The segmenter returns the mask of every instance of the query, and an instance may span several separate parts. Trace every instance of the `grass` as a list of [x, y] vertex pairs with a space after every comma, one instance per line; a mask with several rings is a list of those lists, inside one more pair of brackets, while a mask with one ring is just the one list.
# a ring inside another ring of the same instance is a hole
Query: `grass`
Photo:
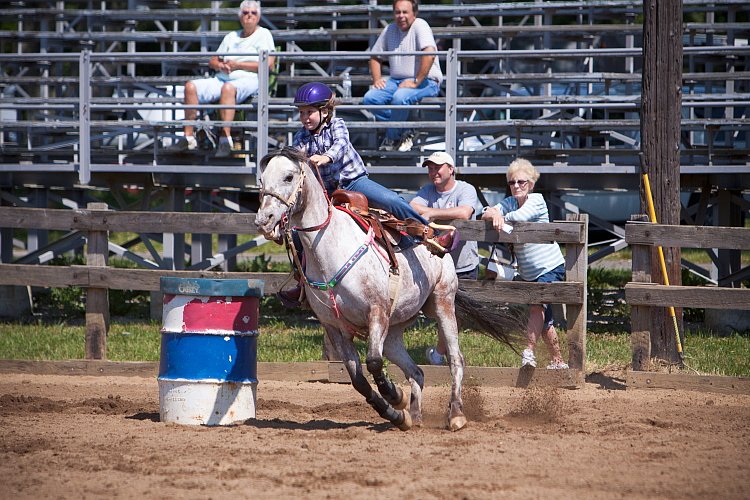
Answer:
[[727, 337], [716, 337], [700, 332], [695, 334], [688, 334], [683, 347], [685, 355], [685, 363], [688, 367], [701, 373], [720, 375], [749, 376], [750, 370], [750, 338], [746, 335], [735, 334]]
[[[0, 323], [0, 359], [57, 360], [80, 359], [84, 357], [85, 326], [81, 325], [35, 323], [31, 324]], [[323, 331], [313, 319], [297, 314], [285, 320], [275, 316], [272, 306], [271, 315], [262, 317], [258, 342], [258, 362], [295, 362], [320, 360], [322, 356]], [[699, 373], [736, 376], [750, 376], [750, 336], [737, 334], [727, 337], [718, 337], [699, 333], [687, 335], [685, 342], [686, 365]], [[147, 321], [127, 322], [115, 322], [111, 326], [107, 347], [108, 359], [115, 361], [158, 361], [160, 346], [160, 323]], [[625, 368], [630, 362], [630, 341], [627, 333], [610, 334], [589, 334], [587, 338], [587, 372], [601, 371], [610, 368]], [[465, 330], [460, 333], [461, 346], [467, 365], [519, 367], [520, 357], [507, 346], [476, 332]], [[431, 322], [423, 320], [407, 331], [405, 336], [406, 346], [411, 356], [420, 364], [426, 364], [425, 348], [436, 343], [436, 330]], [[540, 365], [547, 362], [547, 350], [541, 345], [537, 350]], [[365, 343], [358, 340], [356, 345], [363, 359], [365, 351]], [[565, 333], [561, 332], [561, 345], [566, 346]]]

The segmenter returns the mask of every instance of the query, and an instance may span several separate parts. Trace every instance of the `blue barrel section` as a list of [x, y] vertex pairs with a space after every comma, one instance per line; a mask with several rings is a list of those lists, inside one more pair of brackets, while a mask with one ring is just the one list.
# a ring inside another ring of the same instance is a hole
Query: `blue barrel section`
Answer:
[[164, 296], [160, 362], [158, 380], [160, 392], [160, 421], [191, 425], [227, 425], [255, 417], [255, 399], [257, 383], [257, 343], [260, 299], [263, 295], [263, 282], [258, 280], [186, 278], [165, 277], [161, 279], [161, 290]]
[[159, 371], [159, 378], [227, 381], [236, 382], [257, 382], [256, 340], [258, 334], [240, 334], [221, 336], [191, 333], [179, 333], [162, 331], [161, 340], [161, 353]]

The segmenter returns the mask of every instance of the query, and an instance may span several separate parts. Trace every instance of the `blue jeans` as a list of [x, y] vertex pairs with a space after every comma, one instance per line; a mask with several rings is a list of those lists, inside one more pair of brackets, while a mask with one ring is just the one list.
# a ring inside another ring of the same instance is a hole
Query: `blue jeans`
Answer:
[[348, 191], [354, 191], [362, 193], [368, 198], [370, 206], [390, 212], [396, 217], [401, 220], [405, 220], [409, 218], [415, 219], [428, 226], [429, 222], [425, 219], [408, 204], [403, 198], [393, 191], [383, 186], [363, 175], [342, 186], [342, 188]]
[[[397, 87], [404, 80], [400, 79], [387, 78], [385, 89], [372, 88], [364, 95], [363, 104], [368, 105], [410, 105], [418, 103], [425, 97], [433, 97], [437, 95], [439, 90], [438, 82], [426, 78], [418, 88], [401, 88]], [[377, 121], [404, 121], [408, 120], [409, 109], [378, 109], [372, 111]], [[394, 141], [400, 140], [401, 130], [397, 128], [388, 128], [385, 137]]]

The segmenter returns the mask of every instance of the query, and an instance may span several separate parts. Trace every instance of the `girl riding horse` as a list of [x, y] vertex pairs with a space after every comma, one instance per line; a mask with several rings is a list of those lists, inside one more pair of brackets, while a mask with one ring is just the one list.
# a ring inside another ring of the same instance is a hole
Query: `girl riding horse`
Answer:
[[[311, 82], [301, 86], [296, 93], [294, 103], [299, 110], [299, 117], [302, 127], [293, 137], [293, 146], [306, 154], [311, 165], [316, 168], [329, 196], [337, 189], [362, 193], [367, 197], [370, 206], [389, 212], [401, 220], [415, 220], [424, 225], [443, 231], [440, 235], [423, 241], [431, 251], [442, 254], [454, 248], [457, 240], [454, 227], [433, 225], [421, 216], [398, 194], [370, 179], [363, 160], [350, 142], [348, 130], [344, 120], [334, 116], [335, 96], [329, 87], [321, 83]], [[279, 298], [289, 307], [298, 306], [302, 288], [299, 284], [295, 288], [279, 292]], [[402, 251], [414, 243], [408, 236], [404, 236], [400, 245]]]

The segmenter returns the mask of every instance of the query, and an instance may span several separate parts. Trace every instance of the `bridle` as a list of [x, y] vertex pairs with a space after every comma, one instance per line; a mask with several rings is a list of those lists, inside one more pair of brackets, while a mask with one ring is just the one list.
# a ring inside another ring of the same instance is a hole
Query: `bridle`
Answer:
[[301, 193], [305, 178], [305, 171], [301, 167], [298, 184], [292, 193], [286, 198], [274, 191], [266, 189], [265, 186], [261, 187], [259, 194], [260, 200], [262, 204], [263, 197], [270, 196], [277, 199], [288, 208], [287, 213], [290, 213], [295, 206]]
[[323, 223], [305, 228], [296, 226], [289, 228], [289, 216], [297, 211], [297, 204], [300, 198], [306, 177], [305, 169], [302, 165], [298, 165], [300, 174], [297, 185], [291, 194], [286, 198], [280, 194], [262, 187], [259, 193], [261, 204], [264, 197], [270, 196], [279, 200], [287, 209], [283, 215], [280, 223], [284, 232], [288, 233], [296, 231], [310, 232], [325, 228], [331, 221], [333, 207], [322, 180], [319, 170], [315, 167], [316, 176], [323, 190], [328, 206], [328, 214], [326, 219]]

